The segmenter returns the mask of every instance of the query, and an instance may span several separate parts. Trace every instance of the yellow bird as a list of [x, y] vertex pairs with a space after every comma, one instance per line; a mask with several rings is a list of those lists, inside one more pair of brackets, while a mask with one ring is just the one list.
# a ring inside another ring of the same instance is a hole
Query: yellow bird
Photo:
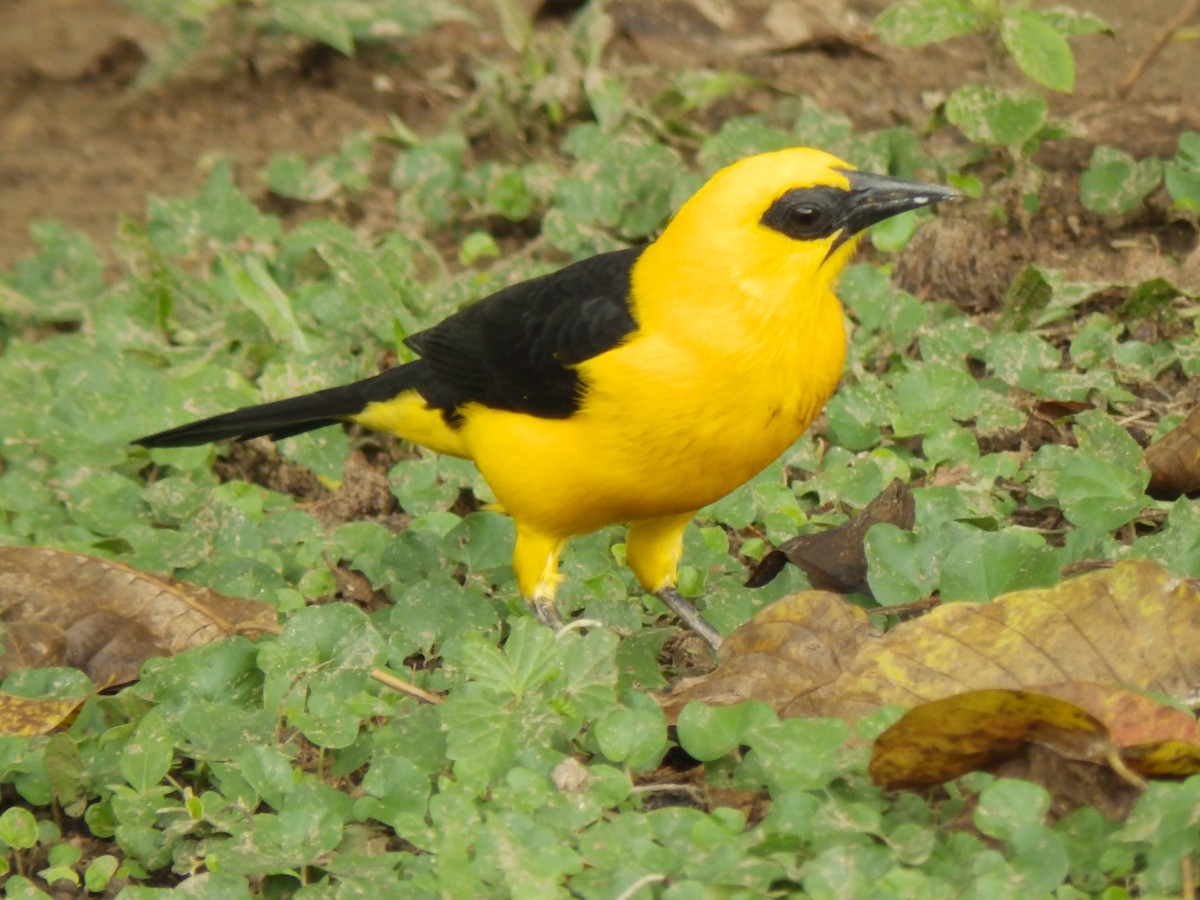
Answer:
[[840, 376], [844, 355], [844, 322], [833, 286], [865, 227], [896, 214], [956, 196], [953, 189], [866, 173], [816, 148], [794, 148], [748, 157], [717, 172], [676, 214], [652, 243], [595, 256], [490, 295], [405, 341], [421, 358], [356, 383], [230, 412], [142, 438], [143, 447], [169, 447], [267, 435], [277, 439], [344, 421], [386, 431], [437, 451], [473, 460], [516, 527], [513, 563], [520, 590], [546, 623], [560, 622], [553, 603], [559, 581], [558, 560], [567, 539], [613, 523], [627, 523], [627, 561], [641, 586], [661, 599], [715, 647], [721, 638], [675, 590], [684, 529], [697, 510], [731, 492], [771, 463], [800, 436], [830, 397]]

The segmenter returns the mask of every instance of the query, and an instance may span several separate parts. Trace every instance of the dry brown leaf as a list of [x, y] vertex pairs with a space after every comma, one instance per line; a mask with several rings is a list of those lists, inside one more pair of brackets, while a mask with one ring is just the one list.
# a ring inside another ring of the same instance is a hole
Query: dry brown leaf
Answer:
[[29, 737], [47, 734], [70, 721], [85, 700], [86, 696], [62, 699], [33, 699], [0, 692], [0, 735], [22, 737]]
[[718, 667], [708, 675], [680, 680], [657, 697], [671, 723], [675, 721], [683, 706], [695, 699], [715, 705], [729, 705], [747, 699], [759, 699], [780, 708], [802, 696], [819, 695], [828, 690], [858, 653], [861, 646], [871, 637], [872, 627], [865, 611], [828, 592], [810, 591], [792, 595], [771, 605], [730, 635], [719, 650]]
[[1085, 681], [1106, 685], [1130, 685], [1191, 703], [1200, 683], [1200, 595], [1195, 586], [1149, 561], [1131, 560], [1063, 582], [1054, 588], [1013, 592], [988, 603], [945, 604], [924, 617], [900, 624], [881, 637], [872, 636], [864, 612], [835, 595], [817, 592], [800, 593], [772, 605], [726, 639], [717, 669], [707, 675], [682, 682], [658, 698], [670, 713], [694, 698], [721, 705], [755, 698], [773, 704], [783, 717], [836, 716], [851, 722], [888, 704], [912, 706], [973, 690], [996, 688], [1028, 690], [1062, 682]]
[[849, 5], [839, 0], [737, 0], [620, 0], [609, 7], [615, 23], [647, 59], [663, 65], [728, 62], [743, 56], [833, 48], [844, 54], [877, 55], [866, 39], [870, 30]]
[[798, 536], [767, 554], [755, 569], [746, 583], [747, 587], [759, 587], [770, 582], [789, 561], [801, 568], [807, 575], [814, 589], [842, 593], [871, 593], [867, 581], [867, 562], [864, 543], [867, 530], [876, 523], [891, 523], [904, 530], [911, 530], [914, 524], [915, 502], [909, 486], [900, 479], [895, 479], [857, 515], [841, 525], [823, 532]]
[[1115, 752], [1103, 723], [1072, 703], [1039, 693], [1004, 690], [976, 690], [926, 703], [912, 709], [877, 738], [868, 770], [874, 782], [890, 790], [935, 786], [973, 771], [991, 768], [1023, 752], [1028, 744], [1037, 744], [1069, 759], [1101, 762]]
[[1035, 767], [1025, 754], [1035, 744], [1063, 760], [1109, 766], [1119, 778], [1139, 789], [1145, 786], [1140, 776], [1186, 776], [1200, 771], [1200, 731], [1193, 716], [1130, 690], [1102, 685], [1074, 682], [1040, 687], [1035, 692], [1000, 690], [972, 691], [917, 706], [878, 737], [869, 771], [876, 783], [890, 789], [933, 786], [977, 769], [994, 769], [1005, 763], [1005, 775], [1035, 779], [1059, 797], [1086, 778], [1076, 768], [1043, 755], [1041, 765]]
[[[1194, 700], [1200, 681], [1200, 591], [1150, 561], [1134, 560], [1083, 575], [1050, 589], [1013, 592], [987, 604], [949, 604], [878, 637], [872, 634], [862, 611], [833, 594], [809, 592], [776, 603], [728, 638], [714, 673], [680, 684], [660, 698], [670, 721], [693, 698], [720, 705], [756, 698], [773, 704], [782, 716], [833, 715], [852, 721], [891, 702], [915, 707], [879, 738], [871, 767], [872, 778], [889, 789], [935, 785], [979, 768], [1036, 781], [1051, 791], [1058, 815], [1087, 802], [1116, 819], [1126, 815], [1144, 784], [1142, 776], [1186, 775], [1200, 771], [1200, 729], [1189, 715], [1119, 686], [1133, 685], [1185, 701]], [[840, 625], [840, 634], [823, 623]]]
[[1146, 777], [1184, 777], [1200, 772], [1200, 745], [1183, 741], [1167, 740], [1126, 748], [1122, 752], [1122, 756], [1129, 768]]
[[1038, 691], [1075, 704], [1089, 713], [1105, 725], [1115, 745], [1122, 748], [1168, 741], [1189, 742], [1200, 746], [1200, 725], [1193, 715], [1158, 701], [1142, 693], [1124, 688], [1087, 682], [1069, 682], [1040, 686]]
[[1094, 408], [1094, 403], [1082, 401], [1047, 399], [1036, 403], [1032, 411], [1034, 416], [1048, 423], [1056, 424], [1086, 410]]
[[925, 617], [898, 625], [877, 642], [864, 647], [847, 672], [840, 677], [822, 710], [800, 700], [783, 708], [782, 715], [832, 715], [854, 720], [887, 704], [913, 705], [980, 688], [1030, 689], [1066, 681], [1086, 681], [1110, 685], [1130, 685], [1191, 703], [1200, 680], [1200, 591], [1149, 560], [1131, 560], [1063, 582], [1052, 588], [1012, 592], [989, 603], [946, 603]]
[[276, 612], [270, 604], [225, 596], [204, 588], [143, 572], [115, 562], [58, 550], [28, 547], [1, 547], [0, 552], [0, 620], [5, 626], [0, 656], [0, 675], [26, 667], [60, 665], [81, 669], [98, 685], [123, 684], [137, 679], [141, 664], [151, 656], [171, 655], [184, 649], [234, 634], [251, 635], [278, 631]]
[[1144, 458], [1151, 472], [1151, 478], [1147, 490], [1154, 497], [1170, 499], [1180, 495], [1200, 492], [1200, 407], [1196, 407], [1184, 421], [1146, 449]]

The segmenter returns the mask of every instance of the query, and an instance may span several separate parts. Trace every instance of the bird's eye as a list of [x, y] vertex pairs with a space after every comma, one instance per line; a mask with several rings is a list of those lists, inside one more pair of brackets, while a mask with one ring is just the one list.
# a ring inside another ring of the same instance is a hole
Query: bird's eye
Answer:
[[789, 190], [775, 200], [763, 215], [760, 223], [795, 240], [818, 240], [829, 236], [838, 230], [847, 192], [828, 186], [816, 186]]
[[789, 210], [789, 224], [798, 231], [811, 231], [821, 223], [821, 212], [813, 206], [802, 205], [793, 207]]

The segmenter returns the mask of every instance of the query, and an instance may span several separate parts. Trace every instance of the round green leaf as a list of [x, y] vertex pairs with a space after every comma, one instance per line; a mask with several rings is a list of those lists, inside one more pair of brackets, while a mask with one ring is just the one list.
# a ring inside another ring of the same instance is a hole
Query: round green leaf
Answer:
[[983, 144], [1011, 147], [1019, 147], [1039, 132], [1047, 120], [1048, 108], [1045, 99], [1031, 92], [1004, 90], [981, 84], [968, 84], [954, 91], [947, 100], [946, 113], [948, 120], [957, 127], [972, 141]]
[[912, 47], [925, 45], [982, 30], [987, 21], [968, 0], [909, 0], [889, 5], [875, 21], [876, 31], [884, 42], [896, 46]]
[[1009, 839], [1023, 826], [1042, 823], [1050, 804], [1050, 795], [1044, 788], [1026, 781], [1014, 779], [999, 779], [984, 787], [979, 796], [978, 805], [973, 816], [974, 823], [984, 834], [1003, 840]]
[[109, 884], [119, 865], [117, 858], [106, 854], [94, 858], [87, 867], [84, 874], [84, 884], [89, 891], [95, 893], [102, 892]]
[[1104, 459], [1079, 452], [1072, 466], [1062, 472], [1059, 482], [1059, 501], [1065, 517], [1073, 524], [1111, 531], [1131, 521], [1148, 502], [1143, 493], [1150, 474], [1144, 469], [1129, 469]]
[[601, 752], [609, 759], [615, 762], [628, 762], [636, 768], [660, 757], [666, 746], [666, 724], [661, 712], [656, 713], [648, 709], [617, 708], [599, 720], [594, 727], [594, 733]]
[[0, 814], [0, 842], [15, 849], [28, 849], [36, 844], [38, 835], [36, 819], [30, 811], [21, 807], [13, 807]]
[[938, 572], [938, 557], [945, 552], [937, 541], [937, 536], [928, 532], [905, 531], [890, 523], [877, 523], [868, 530], [864, 543], [864, 549], [868, 562], [868, 582], [877, 601], [884, 606], [911, 602], [927, 597], [937, 582]]
[[1200, 169], [1188, 168], [1176, 162], [1172, 162], [1167, 165], [1165, 173], [1166, 188], [1174, 203], [1183, 208], [1200, 211]]
[[1162, 164], [1157, 158], [1150, 158], [1139, 161], [1115, 147], [1100, 145], [1095, 148], [1088, 168], [1080, 178], [1080, 200], [1088, 210], [1103, 215], [1112, 215], [1128, 212], [1142, 202], [1158, 185], [1162, 178]]
[[681, 747], [694, 758], [705, 762], [720, 758], [747, 741], [751, 730], [756, 725], [774, 718], [773, 712], [764, 704], [754, 702], [722, 707], [711, 706], [695, 700], [683, 708], [677, 724], [677, 733]]
[[1072, 52], [1064, 36], [1039, 13], [1031, 10], [1019, 10], [1005, 16], [1001, 26], [1001, 38], [1006, 48], [1023, 73], [1038, 84], [1056, 91], [1072, 92], [1074, 84], [1074, 64]]

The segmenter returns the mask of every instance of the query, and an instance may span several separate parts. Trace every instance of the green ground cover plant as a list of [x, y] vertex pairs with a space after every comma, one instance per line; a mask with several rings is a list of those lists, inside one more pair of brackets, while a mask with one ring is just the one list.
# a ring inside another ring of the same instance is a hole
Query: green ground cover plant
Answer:
[[[913, 125], [867, 131], [803, 98], [774, 97], [770, 110], [727, 116], [714, 128], [703, 113], [753, 87], [750, 79], [706, 70], [655, 77], [606, 65], [604, 8], [589, 8], [552, 55], [506, 4], [511, 61], [492, 63], [488, 90], [539, 121], [533, 148], [480, 150], [479, 133], [521, 129], [520, 117], [498, 126], [476, 95], [436, 134], [419, 135], [397, 118], [387, 134], [354, 133], [325, 158], [277, 157], [257, 175], [272, 193], [316, 210], [293, 222], [251, 200], [228, 160], [215, 159], [197, 193], [149, 198], [144, 217], [124, 222], [106, 250], [59, 222], [32, 223], [39, 250], [0, 275], [0, 544], [65, 548], [274, 606], [279, 634], [231, 638], [148, 661], [137, 683], [101, 694], [75, 669], [17, 670], [0, 685], [10, 696], [45, 699], [89, 695], [71, 724], [49, 736], [0, 736], [0, 874], [9, 897], [47, 897], [51, 890], [150, 899], [174, 887], [202, 897], [763, 897], [1121, 897], [1178, 895], [1200, 842], [1200, 777], [1152, 784], [1122, 824], [1087, 806], [1048, 822], [1051, 794], [1034, 784], [976, 772], [931, 795], [885, 793], [868, 779], [864, 745], [900, 715], [891, 707], [851, 727], [836, 719], [782, 719], [766, 703], [687, 707], [675, 728], [649, 694], [689, 667], [664, 650], [677, 632], [622, 566], [622, 533], [611, 528], [573, 542], [560, 601], [588, 624], [555, 634], [537, 625], [520, 599], [510, 565], [512, 523], [483, 507], [494, 498], [470, 465], [333, 427], [278, 443], [276, 465], [307, 474], [309, 489], [293, 493], [218, 463], [227, 446], [145, 451], [128, 442], [176, 421], [365, 377], [406, 352], [401, 340], [487, 292], [588, 255], [650, 238], [709, 173], [747, 154], [799, 143], [818, 144], [866, 169], [970, 182], [979, 170], [970, 151], [944, 165]], [[893, 283], [892, 261], [924, 219], [916, 214], [887, 224], [840, 284], [852, 331], [846, 372], [822, 424], [748, 485], [702, 511], [688, 533], [680, 589], [726, 634], [808, 580], [793, 566], [760, 590], [744, 587], [747, 571], [772, 545], [845, 522], [898, 477], [914, 487], [915, 527], [875, 526], [865, 538], [872, 609], [923, 600], [986, 601], [1006, 591], [1058, 584], [1063, 569], [1090, 559], [1152, 558], [1180, 577], [1200, 572], [1200, 514], [1192, 500], [1151, 498], [1142, 448], [1123, 423], [1165, 374], [1200, 375], [1197, 298], [1173, 283], [1083, 282], [1032, 264], [1013, 282], [1003, 308], [986, 320], [938, 296], [920, 299]], [[877, 23], [883, 37], [905, 47], [987, 32], [1028, 79], [1055, 91], [1073, 87], [1069, 36], [1106, 27], [1097, 19], [1000, 4], [905, 0]], [[319, 4], [263, 4], [201, 4], [175, 22], [176, 35], [148, 78], [169, 77], [205, 40], [202, 24], [221, 11], [346, 50], [393, 27], [432, 28], [434, 4]], [[1098, 214], [1126, 213], [1161, 184], [1184, 215], [1197, 208], [1198, 136], [1186, 132], [1170, 161], [1139, 160], [1101, 145], [1080, 184], [1084, 206]], [[971, 143], [1005, 148], [1019, 162], [1054, 134], [1040, 93], [972, 83], [947, 99], [945, 115]], [[353, 452], [389, 458], [386, 489], [405, 515], [328, 523], [311, 500], [344, 485]], [[335, 213], [366, 190], [381, 158], [398, 197], [395, 229], [365, 235]], [[379, 669], [446, 697], [434, 706], [380, 685]], [[1028, 447], [1027, 430], [1047, 416], [1066, 438]], [[1175, 410], [1155, 421], [1156, 437], [1183, 419]], [[358, 604], [347, 598], [347, 572], [364, 584]], [[1164, 324], [1152, 340], [1138, 329], [1147, 319]]]
[[[960, 85], [945, 98], [943, 117], [981, 151], [1002, 150], [1012, 162], [1011, 178], [1023, 197], [1019, 214], [1023, 222], [1039, 203], [1042, 171], [1032, 158], [1043, 141], [1065, 137], [1071, 132], [1062, 123], [1053, 121], [1047, 99], [1039, 88], [1070, 94], [1075, 87], [1075, 59], [1068, 39], [1098, 32], [1112, 33], [1105, 20], [1094, 14], [1066, 6], [1036, 10], [1023, 0], [902, 0], [889, 6], [875, 21], [881, 39], [899, 47], [919, 47], [968, 35], [982, 36], [988, 44], [985, 80]], [[1022, 77], [1014, 80], [1013, 69]]]

